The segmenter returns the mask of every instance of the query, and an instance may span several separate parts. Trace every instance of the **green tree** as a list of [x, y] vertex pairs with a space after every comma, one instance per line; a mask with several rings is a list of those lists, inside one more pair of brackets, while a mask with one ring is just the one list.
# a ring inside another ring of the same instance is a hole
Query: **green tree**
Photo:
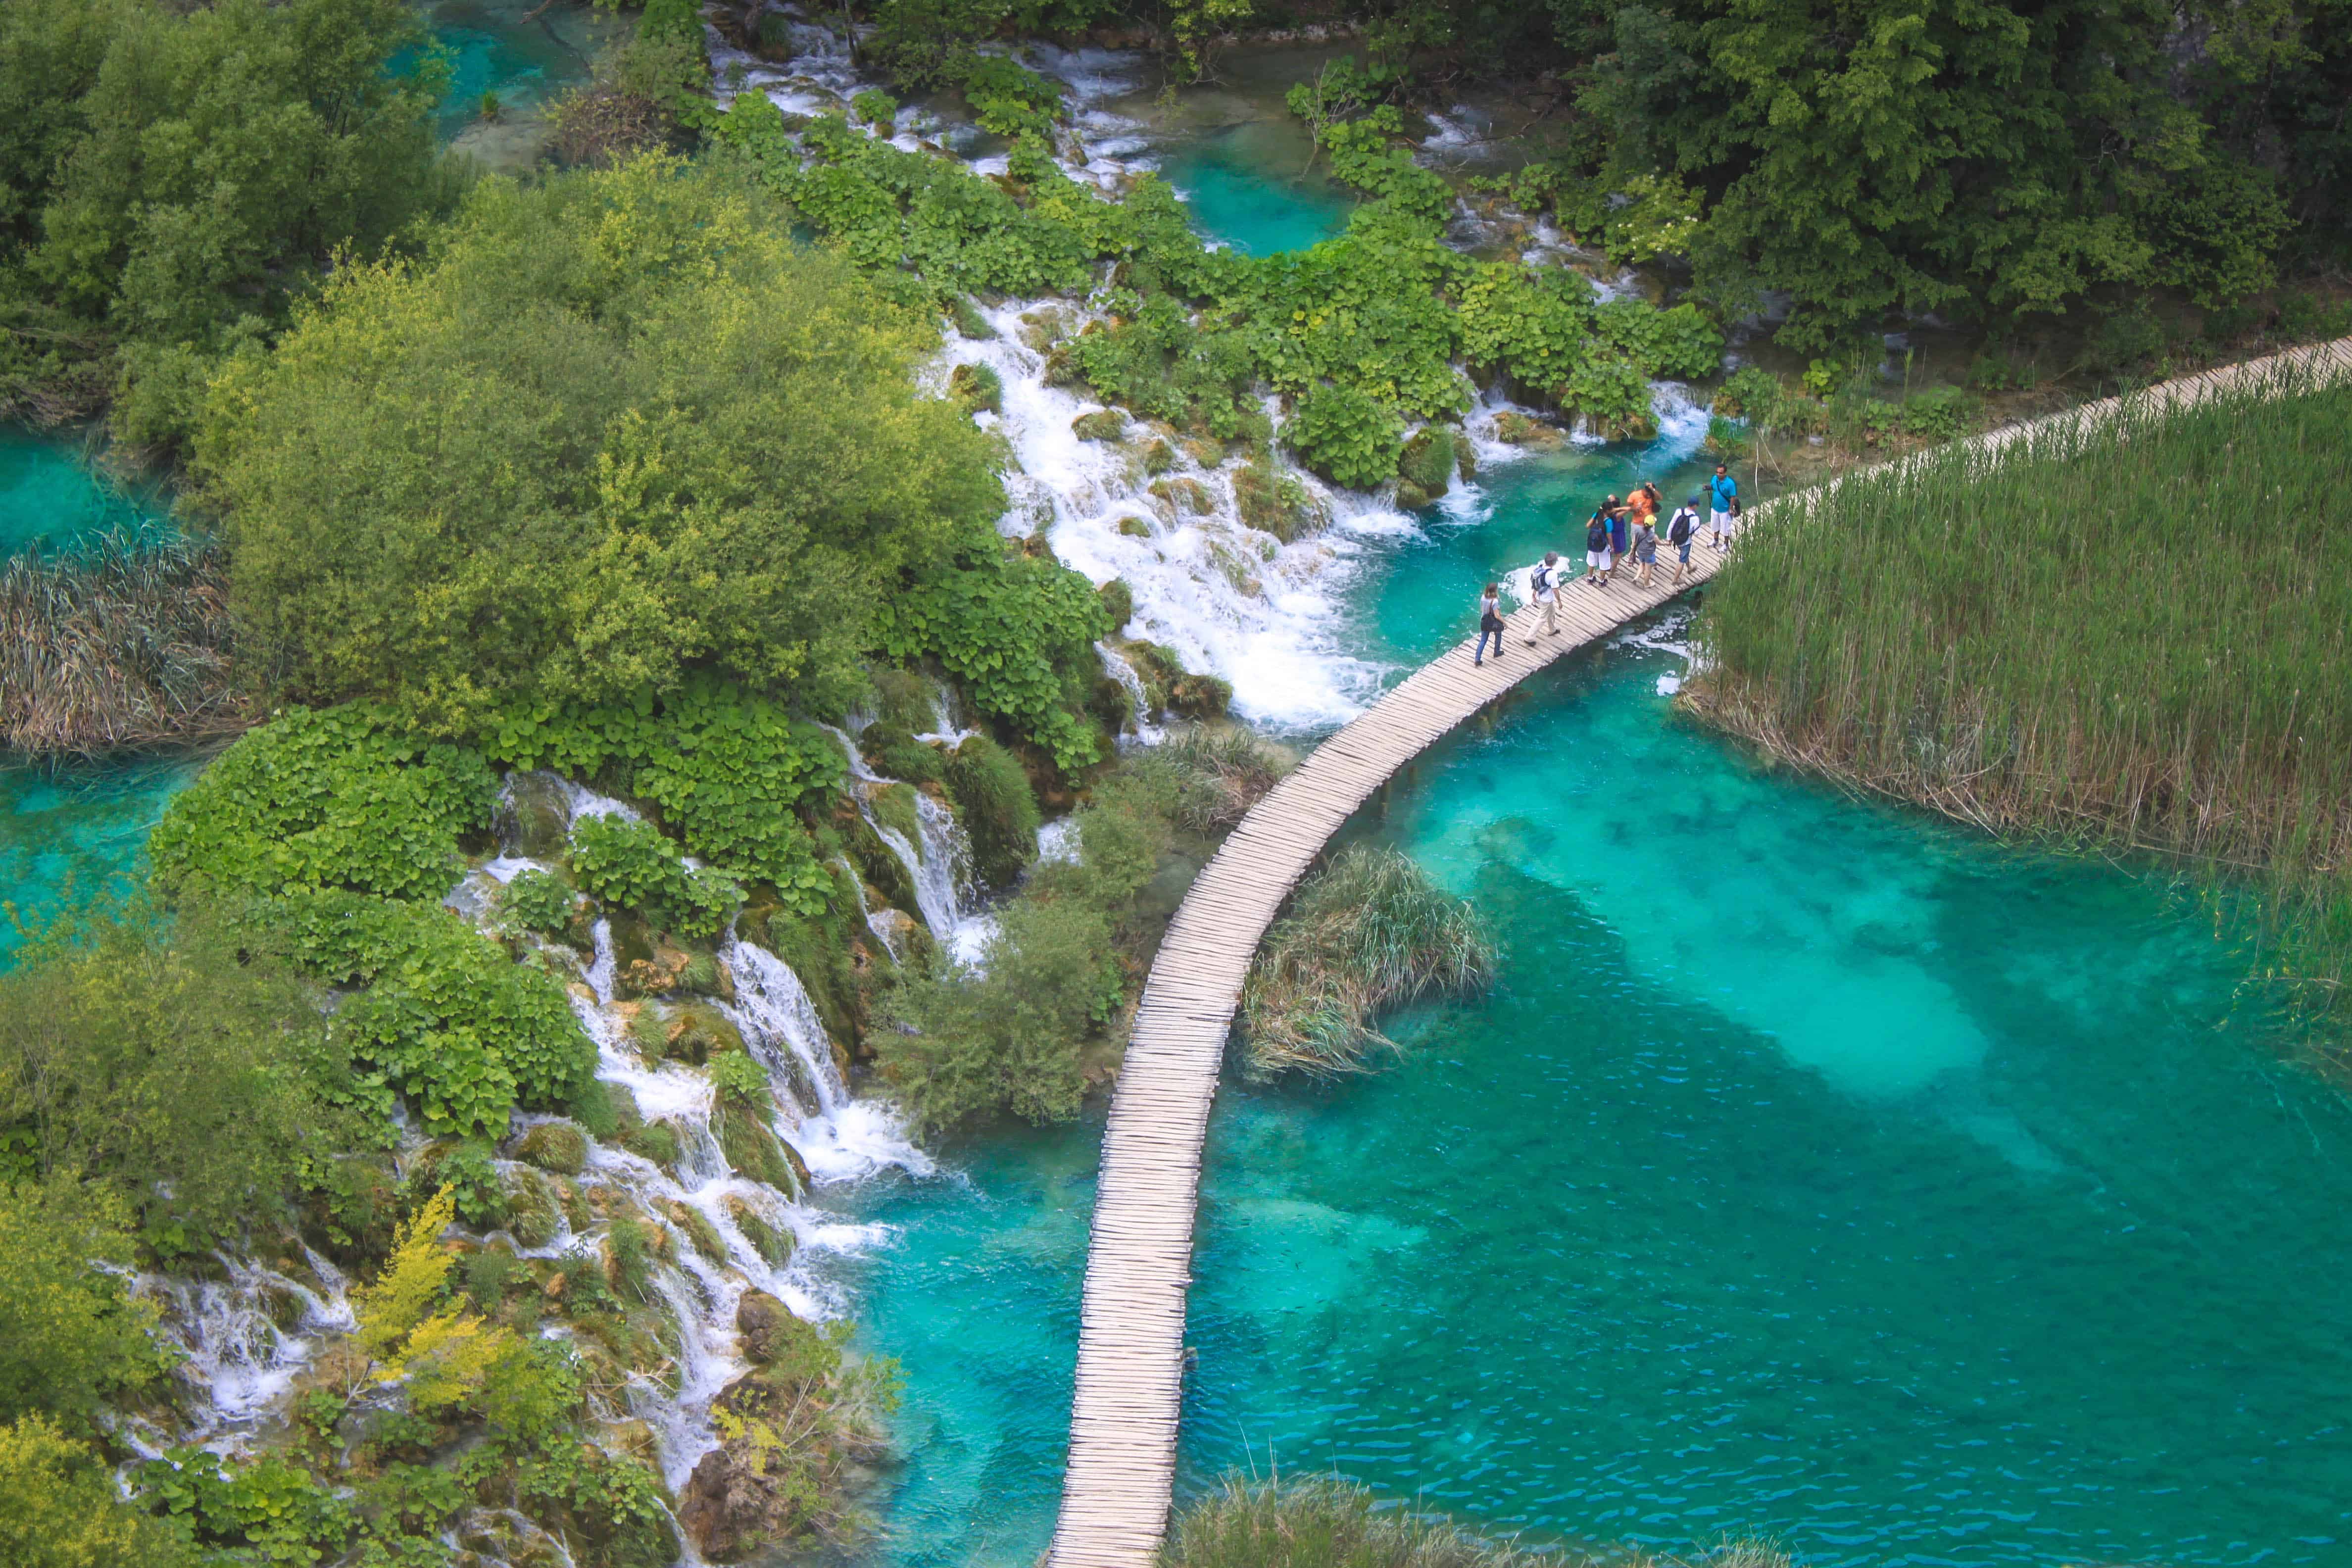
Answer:
[[255, 640], [296, 695], [385, 694], [433, 730], [460, 733], [520, 703], [636, 703], [677, 690], [701, 668], [823, 711], [841, 710], [863, 686], [856, 663], [900, 570], [992, 531], [1003, 503], [989, 441], [950, 402], [917, 395], [911, 371], [938, 341], [932, 322], [893, 305], [833, 256], [798, 247], [772, 199], [723, 172], [651, 155], [609, 172], [581, 172], [530, 189], [486, 181], [429, 265], [347, 268], [272, 355], [238, 361], [214, 387], [197, 442], [198, 471], [234, 550], [233, 598]]
[[442, 79], [434, 72], [392, 75], [384, 64], [396, 50], [423, 41], [415, 10], [403, 0], [223, 0], [185, 13], [156, 4], [127, 5], [80, 112], [89, 132], [63, 162], [34, 270], [67, 303], [92, 316], [115, 316], [130, 331], [163, 340], [201, 339], [242, 315], [275, 316], [341, 246], [372, 251], [445, 195], [431, 127]]
[[46, 1183], [79, 1182], [109, 1195], [152, 1245], [167, 1253], [236, 1237], [242, 1223], [283, 1213], [310, 1160], [324, 1160], [346, 1143], [354, 1130], [331, 1104], [343, 1076], [330, 1056], [322, 1019], [304, 986], [213, 910], [191, 908], [173, 919], [137, 906], [116, 915], [100, 915], [43, 931], [0, 980], [0, 1147], [20, 1173]]
[[104, 1396], [120, 1390], [142, 1386], [165, 1369], [167, 1358], [152, 1335], [152, 1307], [129, 1299], [116, 1272], [132, 1258], [123, 1207], [102, 1190], [83, 1188], [68, 1177], [0, 1180], [0, 1421], [42, 1413], [77, 1426], [93, 1419]]
[[194, 1555], [168, 1527], [148, 1517], [119, 1497], [110, 1471], [96, 1453], [41, 1417], [34, 1415], [0, 1428], [0, 1561], [16, 1568], [112, 1568], [135, 1563], [143, 1568], [182, 1568]]
[[1705, 197], [1706, 221], [1686, 241], [1703, 292], [1741, 302], [1760, 285], [1794, 296], [1781, 342], [1813, 350], [1874, 332], [1887, 313], [1937, 311], [1995, 319], [2064, 310], [2098, 290], [2169, 286], [2210, 302], [2263, 287], [2287, 217], [2272, 175], [2235, 153], [2175, 87], [2174, 7], [2150, 0], [2058, 0], [1990, 5], [1971, 0], [1662, 0], [1617, 9], [1613, 53], [1601, 61], [1583, 105], [1618, 131], [1612, 178], [1679, 174]]

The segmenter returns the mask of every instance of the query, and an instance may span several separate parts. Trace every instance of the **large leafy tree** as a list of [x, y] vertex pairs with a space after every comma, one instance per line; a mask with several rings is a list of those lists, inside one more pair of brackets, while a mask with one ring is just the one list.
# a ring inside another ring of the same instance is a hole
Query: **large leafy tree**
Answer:
[[365, 693], [393, 698], [429, 727], [461, 732], [517, 704], [629, 702], [676, 692], [699, 669], [823, 710], [838, 710], [858, 686], [855, 665], [901, 571], [992, 533], [1003, 504], [993, 447], [956, 405], [919, 395], [912, 373], [938, 342], [931, 321], [898, 307], [835, 257], [798, 245], [769, 197], [719, 171], [652, 157], [611, 172], [573, 174], [532, 189], [486, 182], [428, 265], [349, 268], [270, 355], [249, 354], [215, 383], [198, 441], [198, 468], [233, 550], [233, 602], [286, 689], [311, 699]]
[[2182, 81], [2173, 6], [2152, 0], [1659, 0], [1617, 10], [1614, 54], [1601, 63], [1584, 104], [1616, 128], [1621, 173], [1678, 172], [1704, 188], [1710, 210], [1693, 254], [1703, 282], [1727, 296], [1766, 287], [1794, 296], [1783, 340], [1813, 349], [1874, 329], [1888, 310], [2000, 316], [2064, 310], [2101, 288], [2171, 286], [2210, 301], [2263, 287], [2288, 216], [2271, 175], [2227, 144]]

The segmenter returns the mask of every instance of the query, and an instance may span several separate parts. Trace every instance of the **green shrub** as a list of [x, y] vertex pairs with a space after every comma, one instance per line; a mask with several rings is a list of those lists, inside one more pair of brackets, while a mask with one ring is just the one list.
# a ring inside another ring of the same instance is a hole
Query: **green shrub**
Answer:
[[1007, 907], [983, 954], [984, 976], [958, 972], [912, 977], [886, 1005], [897, 1026], [872, 1033], [883, 1072], [921, 1125], [942, 1129], [978, 1116], [1008, 1112], [1040, 1123], [1075, 1116], [1085, 1089], [1080, 1060], [1087, 1042], [1117, 1011], [1124, 998], [1124, 979], [1107, 916], [1076, 898], [1045, 901], [1023, 899]]
[[580, 904], [579, 896], [557, 877], [534, 868], [520, 872], [504, 886], [499, 894], [499, 910], [507, 921], [520, 929], [551, 936], [562, 935], [568, 928], [574, 910]]
[[899, 107], [898, 100], [887, 92], [867, 88], [857, 92], [851, 98], [851, 110], [856, 117], [880, 129], [887, 129], [892, 123]]
[[946, 784], [973, 852], [975, 875], [985, 886], [1003, 887], [1015, 880], [1035, 857], [1041, 815], [1025, 773], [1013, 755], [982, 735], [965, 739], [950, 756], [946, 768]]
[[96, 1450], [69, 1437], [57, 1424], [36, 1415], [0, 1427], [0, 1551], [15, 1568], [107, 1568], [118, 1564], [151, 1568], [195, 1568], [198, 1553], [173, 1529], [122, 1500], [110, 1470]]
[[410, 1100], [428, 1134], [504, 1136], [513, 1105], [557, 1111], [571, 1102], [593, 1078], [596, 1052], [572, 1014], [562, 984], [548, 972], [509, 961], [504, 951], [445, 908], [324, 892], [289, 900], [258, 914], [304, 965], [331, 984], [366, 985], [334, 1014], [330, 1031], [354, 1063]]
[[1093, 644], [1112, 630], [1101, 602], [1086, 576], [1052, 561], [991, 551], [968, 565], [946, 564], [919, 576], [908, 591], [894, 596], [878, 610], [882, 647], [901, 663], [932, 656], [956, 679], [981, 711], [1005, 718], [1049, 752], [1065, 771], [1083, 767], [1101, 755], [1101, 734], [1083, 714], [1086, 697], [1099, 666]]
[[584, 890], [609, 906], [639, 910], [663, 928], [690, 939], [714, 936], [744, 899], [741, 884], [713, 868], [687, 869], [676, 845], [649, 822], [608, 816], [586, 818], [573, 827], [569, 858]]
[[772, 1105], [769, 1079], [765, 1068], [749, 1051], [739, 1049], [721, 1053], [710, 1058], [707, 1076], [722, 1103], [756, 1111], [765, 1110]]
[[802, 245], [776, 199], [736, 168], [649, 156], [526, 184], [486, 182], [425, 263], [403, 268], [344, 266], [272, 353], [234, 360], [208, 399], [196, 464], [230, 542], [234, 588], [257, 658], [299, 693], [378, 693], [440, 734], [477, 733], [519, 711], [672, 700], [698, 672], [740, 682], [742, 691], [837, 714], [855, 694], [872, 635], [867, 615], [904, 570], [992, 540], [1004, 503], [989, 438], [952, 403], [919, 395], [913, 374], [939, 342], [930, 300], [890, 300], [834, 247]]
[[1327, 385], [1311, 388], [1298, 400], [1283, 431], [1284, 438], [1311, 469], [1336, 483], [1360, 489], [1375, 486], [1395, 473], [1402, 453], [1402, 419], [1368, 394], [1347, 385]]
[[478, 752], [410, 739], [383, 709], [353, 703], [327, 710], [295, 708], [232, 745], [172, 802], [148, 846], [156, 884], [165, 890], [264, 896], [323, 889], [349, 889], [394, 897], [438, 899], [457, 879], [457, 837], [488, 826], [499, 784]]
[[483, 735], [484, 751], [511, 767], [548, 769], [580, 778], [618, 777], [625, 792], [653, 803], [679, 831], [688, 849], [730, 873], [771, 882], [793, 907], [821, 909], [831, 883], [794, 812], [823, 809], [841, 785], [846, 768], [836, 741], [816, 725], [790, 718], [781, 706], [730, 682], [697, 677], [660, 700], [644, 705], [549, 706], [509, 710], [493, 717]]
[[1978, 416], [1977, 400], [1962, 388], [1947, 386], [1935, 388], [1914, 395], [1900, 408], [1900, 422], [1905, 431], [1925, 440], [1939, 442], [1955, 439], [1973, 429]]

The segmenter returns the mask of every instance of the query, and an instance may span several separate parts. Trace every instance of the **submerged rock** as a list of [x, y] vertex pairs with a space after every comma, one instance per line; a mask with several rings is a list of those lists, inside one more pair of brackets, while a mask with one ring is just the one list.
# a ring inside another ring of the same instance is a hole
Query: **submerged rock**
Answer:
[[781, 1268], [789, 1262], [796, 1246], [796, 1238], [791, 1231], [770, 1224], [742, 1196], [730, 1194], [724, 1201], [728, 1216], [764, 1261], [773, 1268]]

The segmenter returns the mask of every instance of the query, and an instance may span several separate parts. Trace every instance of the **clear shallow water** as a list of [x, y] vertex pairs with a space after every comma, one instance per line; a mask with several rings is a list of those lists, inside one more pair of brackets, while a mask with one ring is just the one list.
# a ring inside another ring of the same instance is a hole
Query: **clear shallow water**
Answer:
[[1224, 129], [1187, 143], [1165, 163], [1163, 174], [1182, 195], [1198, 233], [1254, 257], [1307, 247], [1343, 231], [1356, 201], [1318, 168], [1303, 173], [1305, 140], [1279, 122], [1252, 121]]
[[[0, 767], [0, 905], [16, 918], [0, 920], [0, 965], [20, 942], [18, 921], [43, 921], [68, 904], [79, 908], [127, 890], [149, 832], [168, 801], [194, 773], [185, 763], [141, 763], [128, 765], [68, 769], [58, 773]], [[121, 489], [97, 478], [83, 460], [80, 445], [16, 427], [0, 427], [0, 558], [37, 548], [50, 554], [109, 528], [167, 527], [161, 496], [151, 489]]]
[[[2104, 867], [2018, 853], [1766, 772], [1671, 715], [1673, 654], [1625, 647], [1541, 677], [1489, 731], [1461, 734], [1420, 763], [1378, 832], [1488, 910], [1507, 946], [1496, 994], [1401, 1021], [1414, 1054], [1385, 1074], [1328, 1089], [1225, 1089], [1212, 1123], [1191, 1336], [1201, 1355], [1184, 1416], [1183, 1488], [1244, 1464], [1343, 1471], [1382, 1490], [1540, 1536], [1686, 1544], [1736, 1530], [1767, 1530], [1817, 1563], [2234, 1563], [2346, 1561], [2352, 1536], [2351, 1312], [2341, 1301], [2352, 1258], [2337, 1221], [2352, 1194], [2352, 1119], [2336, 1098], [2277, 1061], [2263, 1020], [2236, 1007], [2232, 952], [2158, 885]], [[907, 1461], [886, 1483], [891, 1559], [919, 1564], [1027, 1561], [1051, 1531], [1098, 1121], [950, 1150], [963, 1184], [899, 1182], [858, 1194], [858, 1215], [900, 1227], [859, 1281], [867, 1342], [908, 1365]], [[1463, 592], [1544, 543], [1558, 514], [1649, 457], [1583, 453], [1489, 473], [1482, 522], [1437, 523], [1393, 546], [1362, 584], [1360, 636], [1382, 657], [1413, 658], [1460, 630]]]
[[63, 910], [87, 908], [129, 892], [142, 868], [146, 837], [171, 798], [194, 777], [198, 764], [178, 760], [49, 771], [0, 767], [0, 902], [7, 918], [0, 921], [0, 966], [5, 966], [22, 940], [18, 922], [43, 923]]
[[52, 553], [111, 527], [132, 530], [159, 524], [164, 509], [152, 491], [136, 488], [127, 491], [96, 476], [84, 460], [80, 443], [14, 426], [0, 426], [0, 558], [35, 548]]

